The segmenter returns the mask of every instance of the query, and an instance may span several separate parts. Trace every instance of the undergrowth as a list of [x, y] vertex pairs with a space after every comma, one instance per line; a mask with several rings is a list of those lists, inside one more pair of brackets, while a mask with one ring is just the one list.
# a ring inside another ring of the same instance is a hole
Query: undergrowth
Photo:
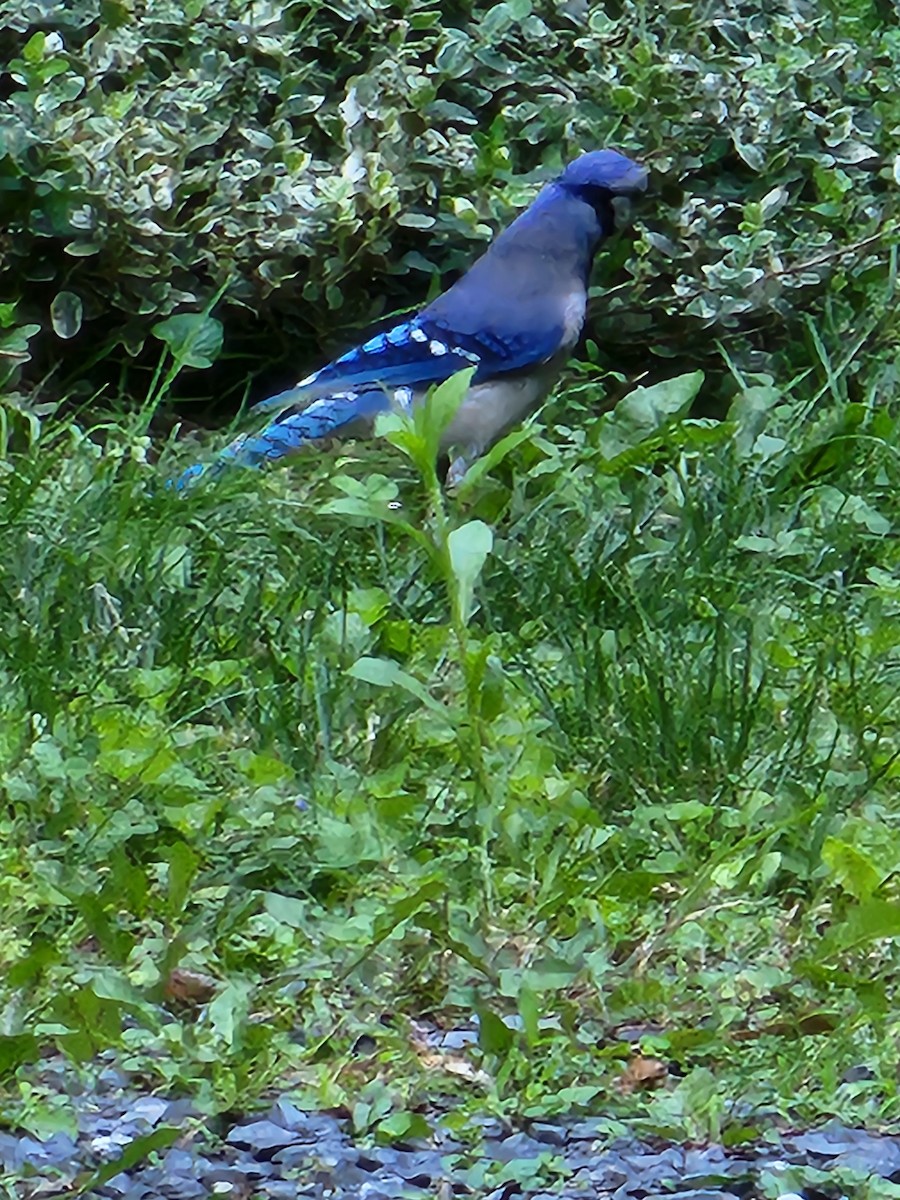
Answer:
[[[0, 1050], [9, 1113], [38, 1132], [67, 1122], [64, 1105], [34, 1083], [34, 1065], [55, 1048], [87, 1069], [105, 1049], [156, 1087], [190, 1091], [211, 1110], [242, 1108], [276, 1085], [315, 1105], [347, 1105], [359, 1129], [396, 1137], [422, 1129], [422, 1101], [446, 1097], [459, 1111], [538, 1116], [585, 1109], [674, 1137], [744, 1139], [772, 1114], [806, 1122], [827, 1111], [864, 1123], [896, 1118], [899, 711], [898, 415], [890, 391], [890, 337], [867, 362], [864, 382], [828, 314], [809, 323], [812, 366], [749, 377], [733, 371], [731, 409], [720, 419], [690, 417], [699, 372], [631, 392], [613, 414], [596, 415], [603, 381], [587, 372], [524, 436], [513, 435], [454, 497], [441, 491], [432, 465], [435, 440], [460, 387], [451, 380], [411, 427], [395, 422], [380, 441], [301, 458], [285, 471], [229, 473], [183, 493], [164, 486], [196, 450], [170, 447], [157, 462], [137, 417], [92, 427], [7, 413], [2, 474], [0, 586], [0, 904], [3, 1016]], [[468, 1052], [435, 1051], [426, 1034], [476, 1017], [480, 1038]], [[668, 1071], [650, 1091], [628, 1074], [637, 1053]], [[871, 310], [883, 336], [890, 323], [890, 296]]]

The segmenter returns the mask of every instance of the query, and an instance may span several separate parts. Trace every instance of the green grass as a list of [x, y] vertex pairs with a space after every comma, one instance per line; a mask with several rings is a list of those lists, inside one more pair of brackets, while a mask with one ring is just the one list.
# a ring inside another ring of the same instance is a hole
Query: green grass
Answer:
[[[245, 1107], [272, 1085], [296, 1091], [308, 1104], [348, 1104], [358, 1128], [390, 1136], [417, 1130], [421, 1100], [455, 1095], [461, 1114], [596, 1111], [675, 1138], [750, 1137], [775, 1113], [804, 1123], [828, 1112], [865, 1124], [895, 1119], [900, 839], [900, 597], [898, 416], [882, 384], [846, 395], [855, 364], [838, 361], [841, 337], [814, 327], [818, 359], [807, 371], [737, 380], [726, 420], [686, 416], [699, 379], [687, 376], [628, 397], [613, 416], [598, 416], [600, 383], [585, 380], [459, 497], [442, 496], [429, 463], [440, 399], [418, 428], [262, 475], [238, 472], [180, 495], [162, 485], [197, 453], [184, 445], [151, 464], [135, 421], [83, 433], [73, 421], [10, 429], [0, 477], [0, 921], [3, 926], [0, 1053], [9, 1117], [41, 1131], [67, 1116], [33, 1081], [32, 1065], [54, 1046], [87, 1068], [106, 1047], [153, 1086], [192, 1091], [212, 1110]], [[413, 1021], [461, 1022], [477, 1011], [482, 1023], [468, 1078], [416, 1049]], [[673, 1066], [659, 1090], [627, 1092], [619, 1079], [635, 1045]], [[190, 1004], [170, 995], [174, 970], [211, 976], [216, 990]], [[363, 1033], [376, 1039], [371, 1058], [353, 1052]], [[872, 1073], [860, 1083], [841, 1080], [860, 1063]], [[884, 382], [884, 355], [865, 377]]]

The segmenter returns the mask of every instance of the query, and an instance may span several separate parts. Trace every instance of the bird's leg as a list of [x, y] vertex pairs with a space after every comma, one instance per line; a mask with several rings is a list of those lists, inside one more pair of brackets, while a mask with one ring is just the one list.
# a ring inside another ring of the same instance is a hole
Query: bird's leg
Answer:
[[451, 461], [445, 477], [445, 483], [448, 489], [453, 490], [460, 485], [469, 468], [482, 454], [484, 447], [477, 444], [470, 444], [464, 448], [464, 452]]

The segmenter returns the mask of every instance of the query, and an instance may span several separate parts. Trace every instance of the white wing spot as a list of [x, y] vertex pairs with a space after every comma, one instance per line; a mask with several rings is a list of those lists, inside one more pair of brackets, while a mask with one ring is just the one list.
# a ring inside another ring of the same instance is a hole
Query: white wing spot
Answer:
[[302, 410], [303, 415], [314, 415], [325, 410], [329, 409], [333, 401], [351, 401], [357, 398], [358, 393], [354, 391], [340, 391], [331, 393], [326, 397], [318, 399]]
[[424, 342], [428, 340], [427, 334], [422, 330], [418, 328], [413, 328], [410, 332], [410, 338], [417, 342]]
[[399, 387], [394, 390], [393, 396], [394, 400], [404, 411], [408, 412], [411, 408], [413, 395], [412, 390], [408, 387]]
[[472, 363], [480, 363], [480, 357], [476, 354], [469, 351], [461, 347], [455, 347], [452, 352], [456, 355], [461, 357]]
[[447, 346], [443, 343], [437, 340], [431, 340], [429, 343], [429, 349], [430, 353], [436, 356], [442, 356], [448, 352]]

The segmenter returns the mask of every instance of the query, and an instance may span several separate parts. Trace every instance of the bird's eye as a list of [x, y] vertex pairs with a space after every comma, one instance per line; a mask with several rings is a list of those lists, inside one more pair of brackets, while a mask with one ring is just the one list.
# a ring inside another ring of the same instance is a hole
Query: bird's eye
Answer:
[[626, 228], [631, 224], [633, 215], [633, 207], [629, 198], [625, 196], [615, 196], [611, 198], [611, 203], [613, 211], [615, 228], [619, 230]]

